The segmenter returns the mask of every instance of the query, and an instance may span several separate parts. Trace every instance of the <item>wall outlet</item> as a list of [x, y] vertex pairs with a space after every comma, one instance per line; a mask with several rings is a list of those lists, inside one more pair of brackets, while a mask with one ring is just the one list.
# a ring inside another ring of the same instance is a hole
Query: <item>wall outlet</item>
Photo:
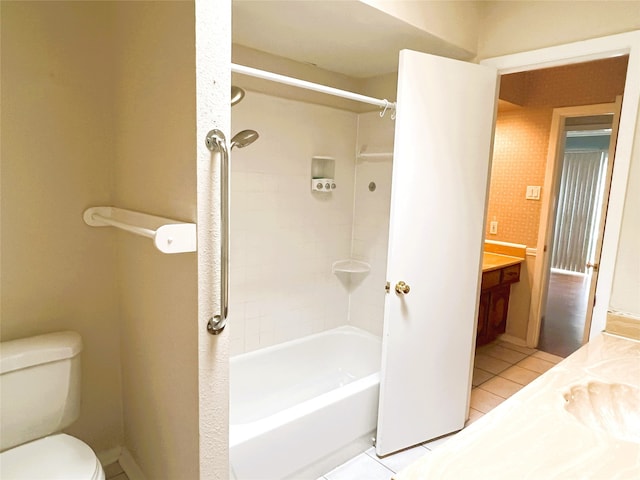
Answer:
[[495, 235], [498, 233], [498, 222], [496, 221], [491, 221], [490, 224], [489, 233]]
[[539, 200], [540, 198], [541, 187], [539, 186], [527, 186], [526, 189], [526, 199], [528, 199]]

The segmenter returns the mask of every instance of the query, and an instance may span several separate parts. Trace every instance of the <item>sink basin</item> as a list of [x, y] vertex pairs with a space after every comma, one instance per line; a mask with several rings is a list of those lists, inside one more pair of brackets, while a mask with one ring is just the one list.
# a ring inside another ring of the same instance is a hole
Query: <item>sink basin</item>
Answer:
[[640, 443], [640, 389], [625, 384], [597, 382], [590, 382], [586, 384], [572, 386], [564, 395], [565, 402], [564, 409], [587, 427], [610, 435], [618, 439], [631, 442]]

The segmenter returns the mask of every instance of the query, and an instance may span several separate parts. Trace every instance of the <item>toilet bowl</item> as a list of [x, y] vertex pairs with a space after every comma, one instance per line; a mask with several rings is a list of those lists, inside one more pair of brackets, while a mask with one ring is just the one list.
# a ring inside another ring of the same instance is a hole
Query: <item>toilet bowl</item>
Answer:
[[55, 434], [0, 453], [0, 478], [10, 480], [33, 480], [37, 479], [58, 480], [105, 480], [105, 475], [101, 465], [91, 448], [83, 442], [71, 436], [64, 434]]
[[55, 333], [0, 343], [0, 479], [5, 480], [105, 480], [104, 470], [92, 449], [82, 441], [60, 431], [74, 422], [80, 414], [80, 353], [83, 345], [80, 336], [74, 332]]

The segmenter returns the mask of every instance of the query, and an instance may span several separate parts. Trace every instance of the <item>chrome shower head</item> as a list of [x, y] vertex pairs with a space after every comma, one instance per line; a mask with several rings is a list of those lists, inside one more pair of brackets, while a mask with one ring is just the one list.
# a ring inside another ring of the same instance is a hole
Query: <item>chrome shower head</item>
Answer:
[[240, 102], [243, 98], [245, 94], [245, 92], [242, 88], [235, 86], [231, 86], [231, 106], [232, 106]]
[[232, 137], [230, 145], [231, 145], [230, 149], [233, 149], [234, 147], [243, 148], [249, 145], [254, 142], [259, 138], [259, 134], [253, 130], [242, 130]]

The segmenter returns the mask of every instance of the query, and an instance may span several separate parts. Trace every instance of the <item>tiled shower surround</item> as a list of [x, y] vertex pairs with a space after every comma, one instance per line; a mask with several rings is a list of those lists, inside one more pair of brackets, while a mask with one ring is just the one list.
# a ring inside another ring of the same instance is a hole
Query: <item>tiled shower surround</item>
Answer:
[[[357, 161], [356, 154], [363, 142], [390, 152], [392, 148], [393, 122], [387, 117], [380, 119], [378, 112], [358, 114], [333, 108], [284, 99], [248, 91], [244, 99], [232, 109], [232, 133], [247, 129], [257, 130], [261, 138], [244, 149], [234, 149], [231, 156], [230, 326], [232, 356], [346, 324], [352, 324], [381, 335], [387, 246], [391, 160]], [[328, 156], [335, 159], [335, 190], [330, 193], [312, 192], [310, 186], [312, 156]], [[331, 268], [334, 261], [356, 257], [373, 265], [369, 274], [333, 274]], [[374, 180], [377, 188], [371, 193], [367, 187]]]

